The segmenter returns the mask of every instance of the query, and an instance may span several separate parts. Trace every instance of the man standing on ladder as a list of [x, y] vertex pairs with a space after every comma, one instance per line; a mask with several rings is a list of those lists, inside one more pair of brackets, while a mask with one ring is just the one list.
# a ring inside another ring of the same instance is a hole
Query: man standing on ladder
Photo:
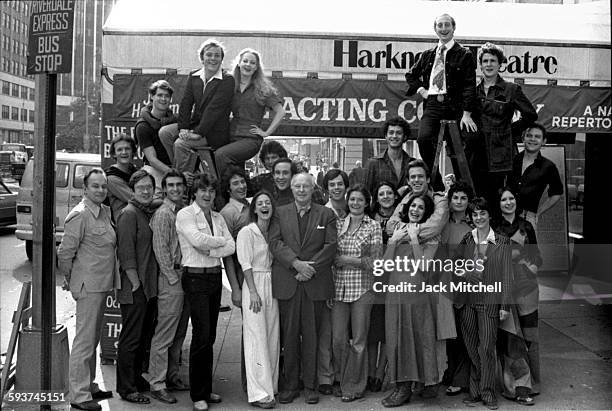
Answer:
[[434, 22], [434, 29], [439, 39], [438, 45], [431, 49], [424, 51], [411, 69], [405, 75], [408, 84], [407, 97], [418, 93], [423, 97], [424, 103], [423, 115], [421, 119], [417, 141], [421, 157], [432, 170], [434, 185], [434, 189], [442, 191], [443, 185], [441, 179], [434, 176], [439, 172], [433, 168], [437, 144], [437, 138], [440, 128], [440, 120], [455, 120], [460, 124], [460, 128], [466, 132], [477, 132], [477, 127], [471, 115], [476, 105], [475, 61], [470, 50], [462, 46], [453, 39], [456, 26], [455, 20], [449, 14], [444, 14], [437, 17]]

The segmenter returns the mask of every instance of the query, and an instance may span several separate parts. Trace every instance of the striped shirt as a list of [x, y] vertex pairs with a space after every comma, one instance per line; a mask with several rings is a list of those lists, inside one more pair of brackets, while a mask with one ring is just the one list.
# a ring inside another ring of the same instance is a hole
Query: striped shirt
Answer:
[[334, 279], [335, 289], [335, 300], [343, 302], [354, 302], [371, 289], [373, 282], [373, 260], [382, 256], [382, 232], [380, 224], [366, 215], [357, 228], [353, 232], [349, 232], [350, 216], [342, 220], [338, 219], [337, 224], [338, 233], [337, 254], [341, 256], [348, 256], [361, 258], [362, 263], [360, 268], [349, 266], [335, 267]]
[[181, 263], [181, 252], [175, 225], [176, 217], [179, 207], [167, 198], [165, 198], [162, 204], [156, 211], [151, 219], [150, 226], [153, 233], [152, 243], [154, 252], [161, 274], [165, 276], [170, 284], [174, 284], [180, 280], [179, 272], [174, 266]]

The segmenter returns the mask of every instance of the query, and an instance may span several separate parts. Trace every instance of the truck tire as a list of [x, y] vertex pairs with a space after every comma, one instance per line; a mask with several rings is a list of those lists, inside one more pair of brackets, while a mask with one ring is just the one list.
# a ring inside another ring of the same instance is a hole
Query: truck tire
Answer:
[[33, 241], [31, 240], [26, 240], [25, 244], [26, 254], [28, 258], [29, 261], [32, 261], [33, 255], [33, 249], [32, 251], [33, 245]]

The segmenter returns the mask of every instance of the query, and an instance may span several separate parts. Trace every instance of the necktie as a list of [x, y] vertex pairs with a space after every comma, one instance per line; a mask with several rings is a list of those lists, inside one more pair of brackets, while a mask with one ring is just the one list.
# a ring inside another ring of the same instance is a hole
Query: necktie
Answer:
[[432, 84], [436, 86], [438, 90], [442, 90], [444, 83], [444, 69], [445, 65], [444, 56], [445, 45], [442, 45], [439, 49], [439, 54], [436, 60], [433, 70], [433, 77]]

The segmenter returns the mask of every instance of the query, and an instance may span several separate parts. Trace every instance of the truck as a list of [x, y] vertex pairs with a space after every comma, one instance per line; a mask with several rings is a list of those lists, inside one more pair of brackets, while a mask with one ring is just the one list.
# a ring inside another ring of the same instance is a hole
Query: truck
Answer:
[[[114, 135], [121, 132], [133, 135], [133, 129], [141, 108], [148, 102], [147, 87], [151, 82], [164, 78], [174, 86], [172, 109], [177, 110], [189, 71], [201, 67], [196, 50], [205, 39], [214, 37], [226, 46], [224, 67], [232, 71], [232, 58], [247, 46], [261, 52], [268, 74], [283, 97], [287, 115], [275, 134], [284, 137], [316, 137], [333, 139], [333, 160], [351, 165], [367, 153], [373, 153], [371, 139], [381, 139], [381, 127], [386, 119], [398, 115], [405, 118], [416, 132], [422, 112], [422, 100], [416, 96], [406, 96], [404, 76], [422, 52], [437, 43], [432, 24], [437, 16], [448, 12], [456, 21], [455, 39], [474, 51], [487, 40], [500, 45], [509, 59], [502, 69], [504, 79], [519, 83], [538, 111], [539, 119], [549, 130], [549, 143], [584, 141], [585, 136], [609, 134], [611, 127], [610, 57], [610, 3], [602, 1], [568, 5], [466, 2], [393, 1], [381, 0], [374, 9], [368, 0], [313, 0], [305, 4], [274, 0], [266, 1], [266, 8], [255, 2], [240, 2], [240, 14], [249, 18], [237, 19], [222, 3], [196, 0], [150, 1], [119, 0], [114, 6], [103, 27], [102, 46], [102, 127], [101, 150], [103, 167], [111, 164], [109, 145]], [[553, 212], [554, 217], [540, 225], [546, 241], [565, 250], [545, 260], [548, 269], [567, 269], [567, 198]], [[564, 147], [559, 145], [557, 161], [564, 163]], [[416, 153], [416, 143], [408, 142], [408, 152]], [[143, 14], [142, 7], [156, 12]]]
[[25, 169], [25, 166], [29, 158], [25, 144], [15, 143], [5, 143], [0, 144], [0, 169], [3, 175], [8, 176], [20, 181]]

